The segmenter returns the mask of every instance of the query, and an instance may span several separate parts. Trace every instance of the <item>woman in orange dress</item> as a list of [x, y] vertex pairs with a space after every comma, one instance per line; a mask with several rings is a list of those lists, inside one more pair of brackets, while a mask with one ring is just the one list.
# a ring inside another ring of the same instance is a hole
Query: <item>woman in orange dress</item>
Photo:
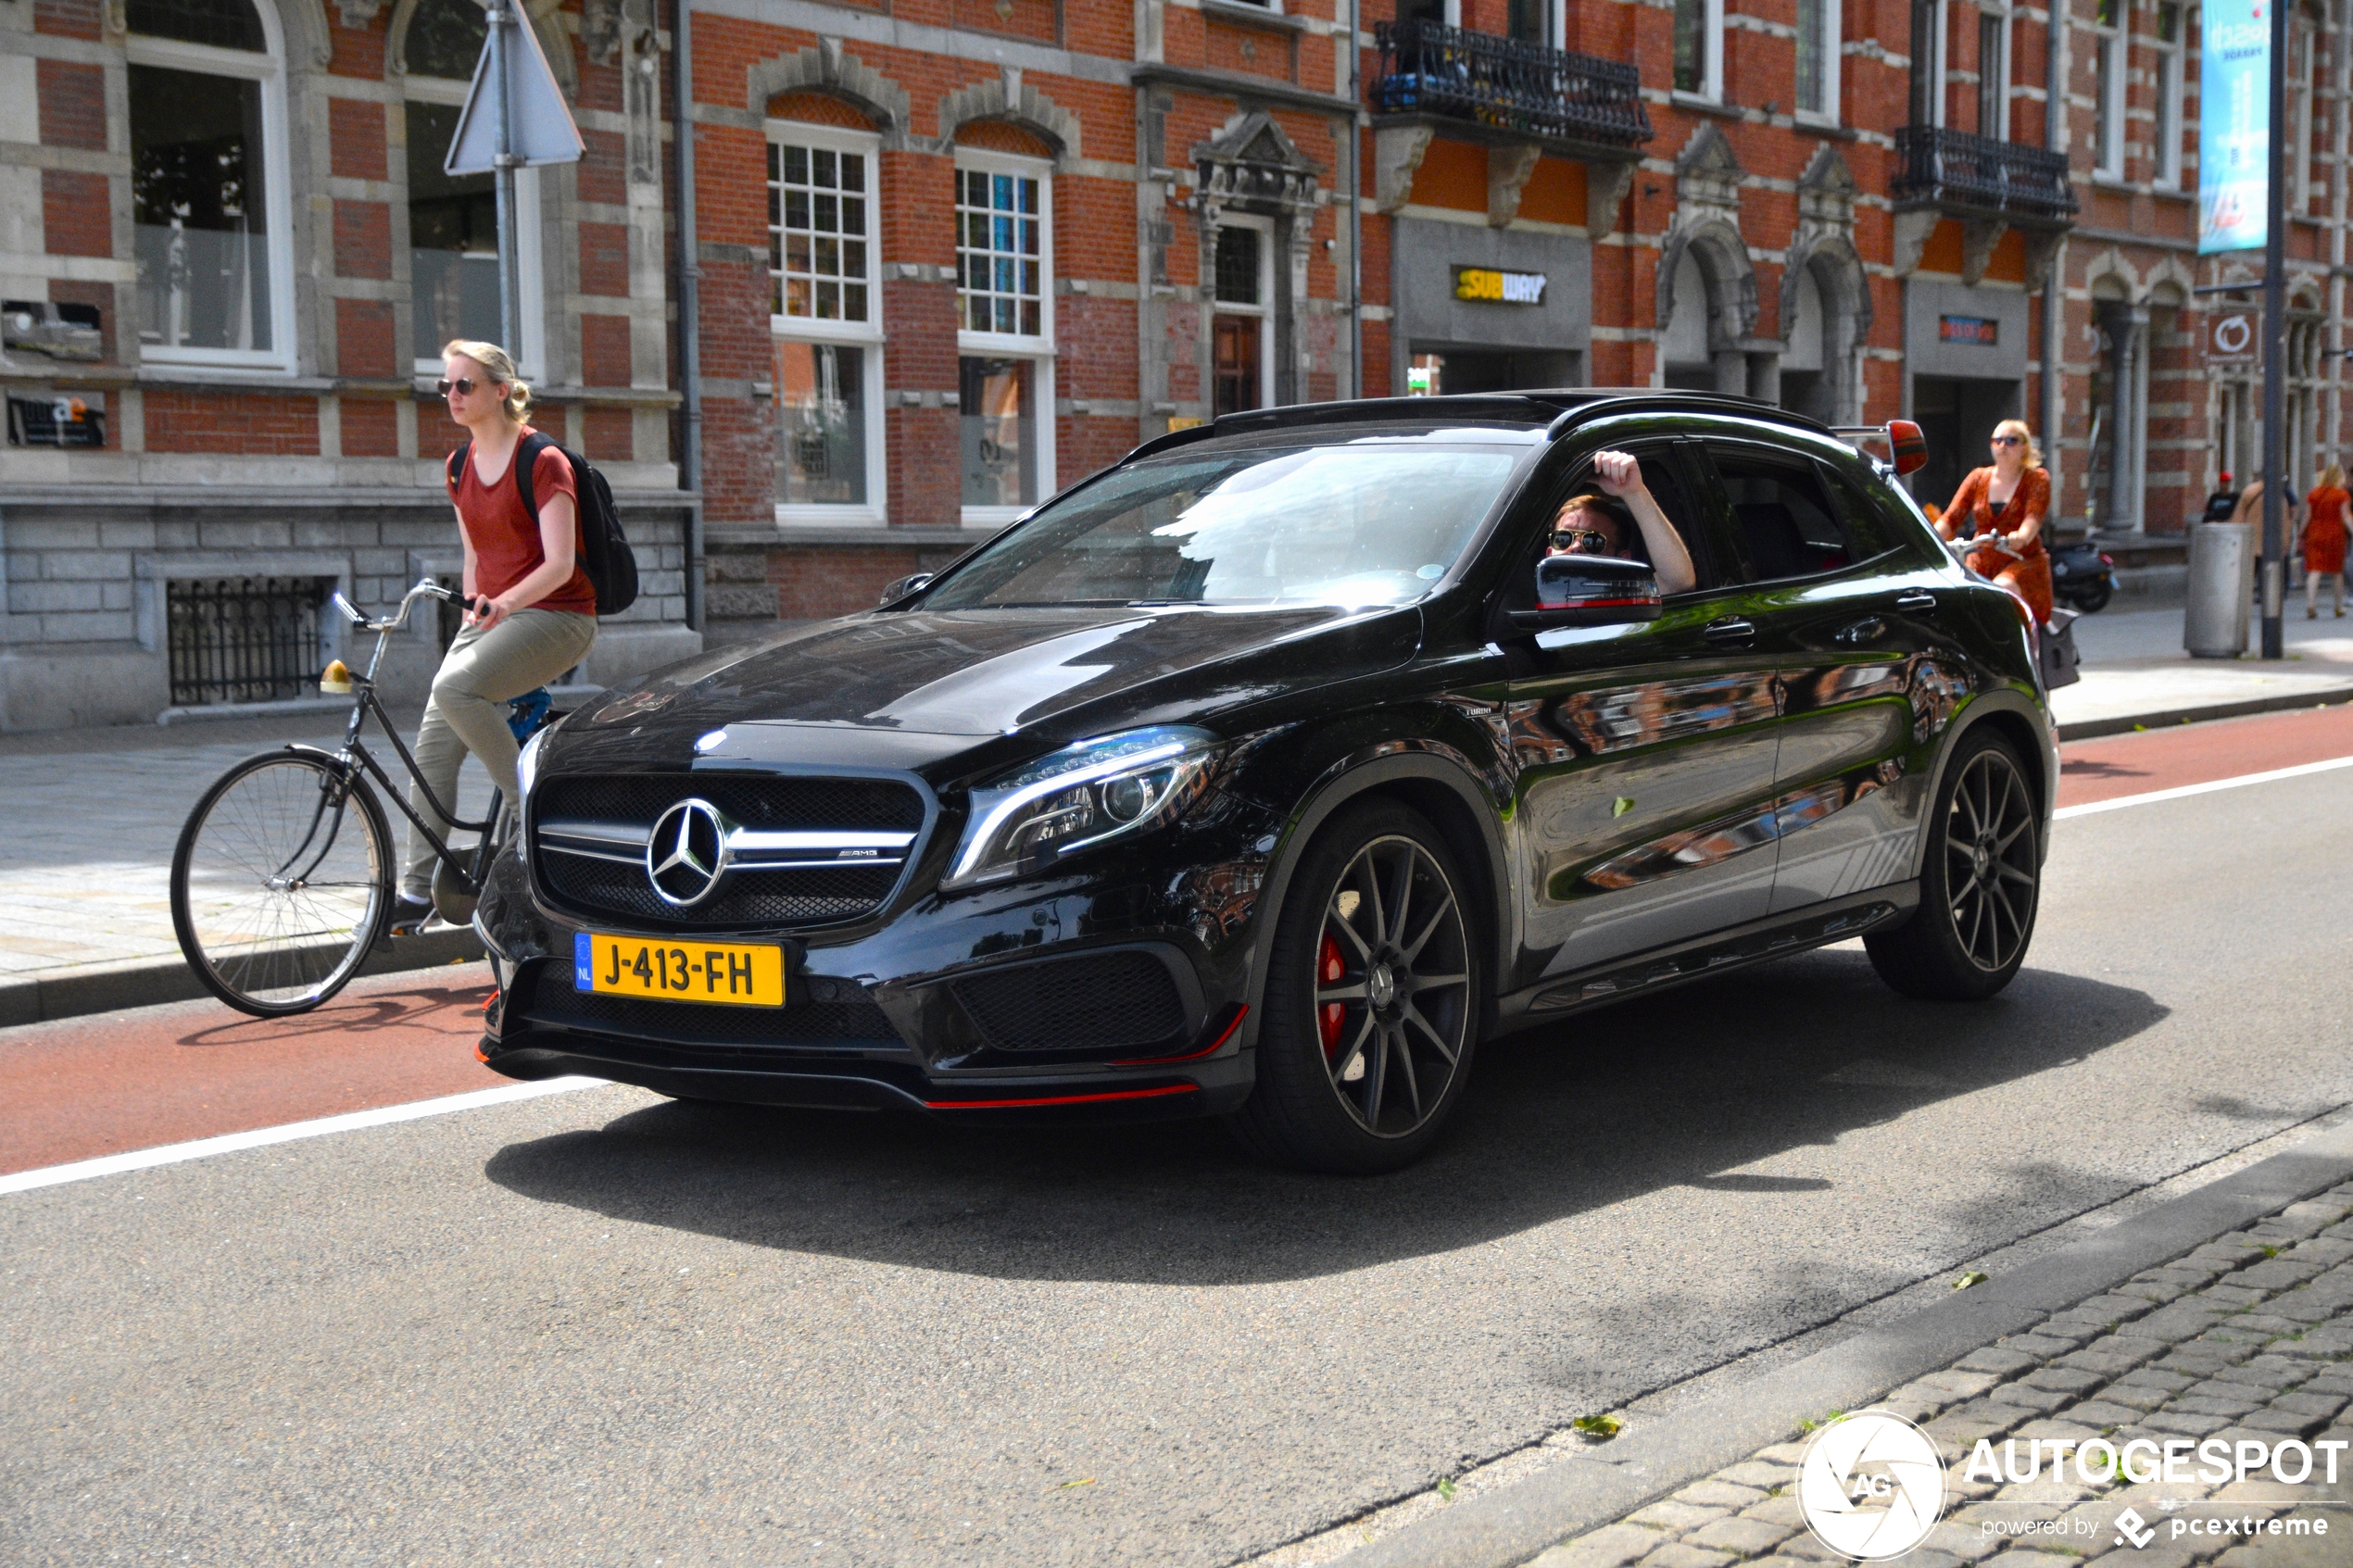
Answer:
[[2345, 487], [2345, 473], [2341, 466], [2332, 461], [2319, 476], [2318, 485], [2307, 496], [2308, 513], [2301, 538], [2307, 578], [2307, 619], [2316, 619], [2318, 590], [2323, 574], [2328, 578], [2335, 618], [2344, 618], [2344, 572], [2347, 540], [2347, 508], [2353, 499]]
[[1999, 422], [1990, 441], [1994, 464], [1970, 471], [1934, 526], [1945, 540], [1962, 539], [1969, 546], [1966, 563], [1972, 571], [2012, 588], [2025, 600], [2038, 625], [2048, 621], [2054, 606], [2049, 558], [2039, 537], [2051, 499], [2050, 479], [2026, 424], [2015, 419]]

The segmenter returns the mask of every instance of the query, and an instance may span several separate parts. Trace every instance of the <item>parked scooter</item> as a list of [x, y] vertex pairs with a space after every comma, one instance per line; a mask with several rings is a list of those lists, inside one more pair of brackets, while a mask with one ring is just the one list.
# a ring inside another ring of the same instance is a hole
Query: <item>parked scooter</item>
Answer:
[[2054, 597], [2086, 613], [2097, 612], [2108, 603], [2116, 587], [2113, 558], [2086, 543], [2076, 543], [2054, 547], [2049, 554]]

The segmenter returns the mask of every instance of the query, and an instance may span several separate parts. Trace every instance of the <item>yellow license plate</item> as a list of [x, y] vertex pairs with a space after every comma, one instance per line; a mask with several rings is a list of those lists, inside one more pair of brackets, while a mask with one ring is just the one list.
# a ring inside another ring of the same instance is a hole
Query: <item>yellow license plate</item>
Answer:
[[574, 979], [575, 990], [667, 1000], [775, 1007], [786, 1001], [786, 969], [781, 947], [614, 936], [585, 932], [574, 935]]

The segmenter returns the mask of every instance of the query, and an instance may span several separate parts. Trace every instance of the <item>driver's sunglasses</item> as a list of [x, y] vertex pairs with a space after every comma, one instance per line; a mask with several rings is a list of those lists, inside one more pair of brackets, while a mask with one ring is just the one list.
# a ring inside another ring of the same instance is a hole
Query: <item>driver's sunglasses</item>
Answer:
[[1609, 535], [1596, 529], [1554, 529], [1550, 535], [1551, 545], [1557, 549], [1568, 551], [1589, 550], [1604, 553], [1610, 546]]
[[1991, 437], [1991, 445], [2004, 446], [2023, 445], [2024, 438], [2012, 434], [2003, 434]]
[[476, 390], [477, 383], [470, 378], [460, 378], [454, 381], [444, 379], [437, 381], [435, 384], [437, 395], [446, 397], [454, 390], [461, 396], [469, 396]]

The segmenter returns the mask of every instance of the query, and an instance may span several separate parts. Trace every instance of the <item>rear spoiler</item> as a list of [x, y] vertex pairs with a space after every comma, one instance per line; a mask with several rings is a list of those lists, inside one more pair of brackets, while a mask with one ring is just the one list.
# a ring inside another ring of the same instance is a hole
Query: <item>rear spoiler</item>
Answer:
[[[1925, 466], [1928, 460], [1927, 444], [1920, 427], [1913, 420], [1894, 420], [1882, 426], [1860, 427], [1833, 427], [1833, 433], [1863, 455], [1891, 469], [1896, 475], [1907, 475]], [[1874, 447], [1885, 450], [1884, 457]]]

